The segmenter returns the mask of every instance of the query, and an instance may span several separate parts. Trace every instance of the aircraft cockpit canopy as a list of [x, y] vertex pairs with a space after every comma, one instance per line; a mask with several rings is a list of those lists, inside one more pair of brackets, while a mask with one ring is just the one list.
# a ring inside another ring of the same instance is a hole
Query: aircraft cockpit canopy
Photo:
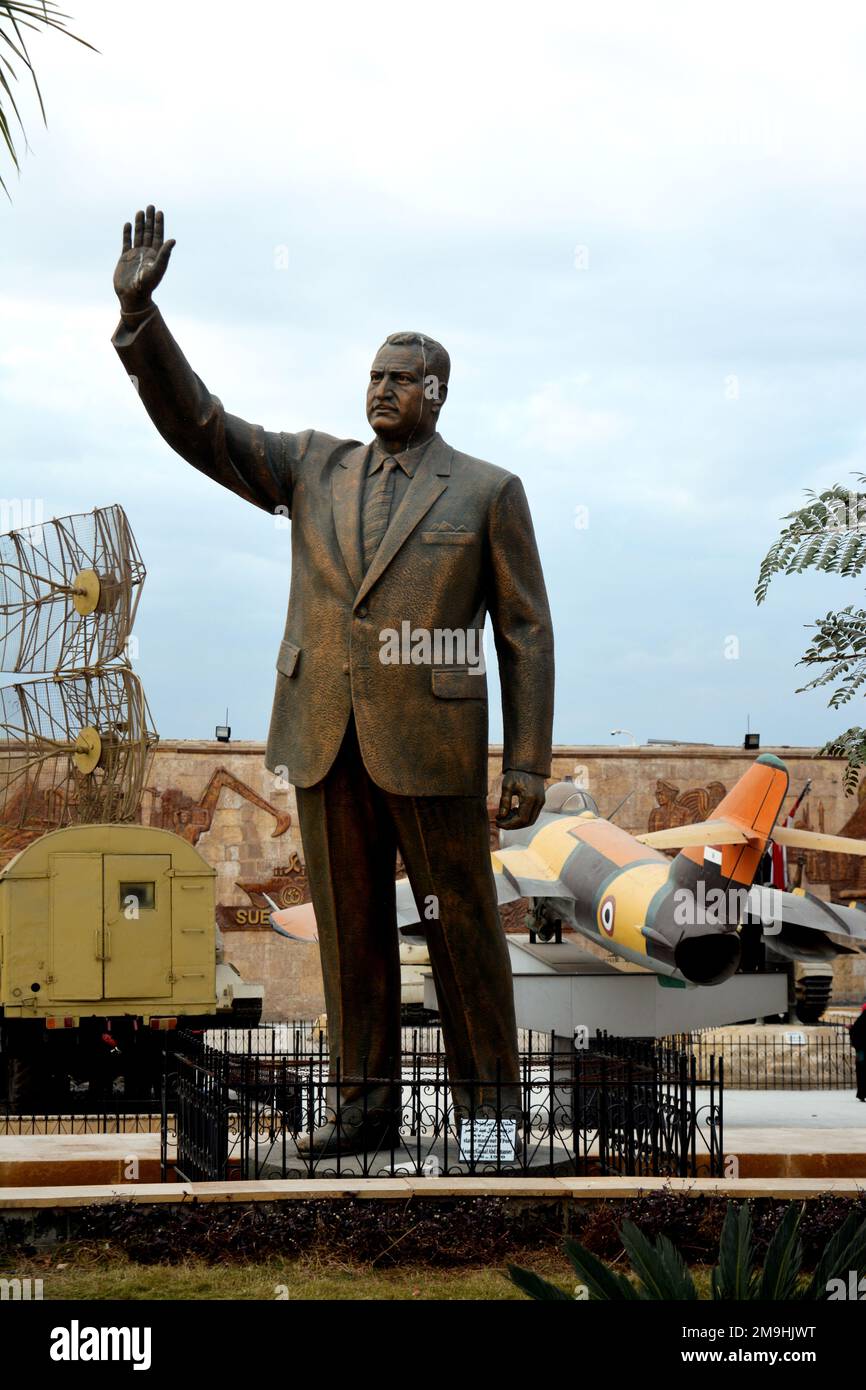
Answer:
[[599, 813], [597, 804], [591, 795], [583, 789], [576, 786], [573, 781], [566, 780], [552, 785], [546, 792], [544, 810], [550, 812], [561, 812], [565, 814], [577, 814], [588, 812], [597, 816]]

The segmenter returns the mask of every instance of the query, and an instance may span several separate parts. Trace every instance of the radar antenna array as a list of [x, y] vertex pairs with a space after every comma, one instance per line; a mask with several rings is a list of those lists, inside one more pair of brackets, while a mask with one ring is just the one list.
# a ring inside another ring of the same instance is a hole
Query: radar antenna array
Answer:
[[117, 505], [59, 519], [0, 535], [0, 671], [28, 673], [85, 669], [124, 658], [146, 572], [123, 508]]
[[0, 688], [0, 824], [48, 829], [68, 824], [132, 820], [137, 815], [150, 757], [157, 740], [141, 683], [130, 664], [130, 636], [146, 572], [123, 508], [115, 505], [0, 535], [0, 670], [42, 676]]

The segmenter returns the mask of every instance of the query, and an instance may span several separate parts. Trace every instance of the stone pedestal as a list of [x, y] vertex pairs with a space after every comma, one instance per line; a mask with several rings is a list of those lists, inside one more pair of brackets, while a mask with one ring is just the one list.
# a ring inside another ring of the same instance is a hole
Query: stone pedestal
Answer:
[[273, 1140], [261, 1135], [240, 1177], [265, 1179], [344, 1176], [349, 1177], [424, 1177], [453, 1176], [478, 1177], [527, 1175], [540, 1177], [575, 1175], [577, 1171], [568, 1133], [557, 1135], [551, 1143], [550, 1135], [519, 1137], [513, 1149], [503, 1141], [497, 1162], [495, 1139], [490, 1149], [490, 1157], [478, 1149], [475, 1163], [462, 1158], [457, 1135], [451, 1130], [448, 1135], [404, 1134], [393, 1147], [372, 1148], [365, 1153], [335, 1155], [302, 1157], [287, 1136]]

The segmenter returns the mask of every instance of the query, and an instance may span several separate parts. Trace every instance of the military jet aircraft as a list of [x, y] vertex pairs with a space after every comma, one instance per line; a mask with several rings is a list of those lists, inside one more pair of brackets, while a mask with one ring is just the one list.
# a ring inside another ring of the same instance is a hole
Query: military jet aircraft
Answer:
[[[716, 985], [733, 976], [741, 962], [744, 931], [757, 925], [776, 952], [793, 960], [829, 959], [857, 948], [830, 939], [866, 940], [866, 912], [830, 904], [809, 893], [757, 886], [755, 880], [768, 843], [866, 855], [866, 842], [776, 825], [789, 786], [786, 766], [774, 754], [762, 753], [704, 822], [633, 836], [600, 816], [592, 797], [567, 782], [549, 788], [543, 811], [532, 828], [501, 833], [502, 848], [492, 855], [501, 901], [523, 897], [533, 901], [533, 914], [542, 927], [560, 920], [627, 960], [691, 985]], [[661, 851], [679, 849], [672, 860]]]
[[[778, 954], [794, 960], [827, 960], [859, 948], [846, 944], [866, 940], [866, 912], [828, 903], [807, 892], [760, 887], [754, 882], [769, 843], [866, 856], [866, 842], [776, 825], [788, 790], [788, 772], [777, 756], [763, 752], [704, 822], [633, 836], [601, 816], [591, 795], [567, 781], [549, 787], [542, 812], [533, 826], [501, 834], [501, 848], [490, 856], [500, 904], [527, 898], [543, 940], [559, 922], [567, 925], [624, 959], [692, 986], [712, 986], [727, 980], [740, 966], [745, 932], [760, 930]], [[311, 904], [271, 913], [273, 928], [298, 939], [316, 939]], [[422, 921], [407, 880], [396, 883], [396, 922], [404, 929]], [[673, 860], [662, 852], [667, 849], [679, 850]]]

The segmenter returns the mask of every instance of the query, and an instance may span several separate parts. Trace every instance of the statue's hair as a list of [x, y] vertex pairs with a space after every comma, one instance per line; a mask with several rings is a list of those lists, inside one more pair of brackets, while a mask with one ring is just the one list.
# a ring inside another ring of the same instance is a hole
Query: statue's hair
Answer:
[[448, 384], [451, 365], [448, 352], [439, 342], [423, 334], [416, 332], [405, 331], [391, 334], [387, 337], [382, 347], [391, 346], [411, 346], [421, 349], [425, 362], [425, 375], [429, 372], [436, 376], [441, 383]]

